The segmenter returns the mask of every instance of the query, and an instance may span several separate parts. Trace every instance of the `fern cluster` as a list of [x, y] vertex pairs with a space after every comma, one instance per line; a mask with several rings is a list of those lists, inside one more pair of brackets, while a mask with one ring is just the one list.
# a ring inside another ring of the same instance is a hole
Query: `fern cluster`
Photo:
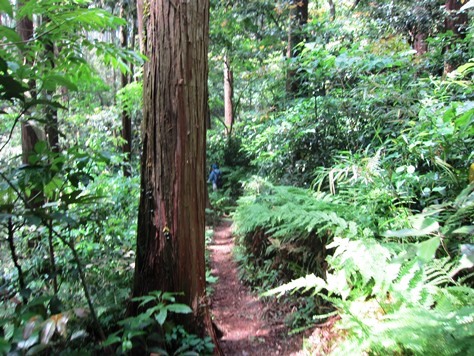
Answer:
[[[333, 348], [335, 355], [360, 354], [426, 354], [457, 355], [474, 353], [474, 291], [472, 285], [474, 258], [471, 250], [473, 221], [474, 187], [469, 186], [452, 202], [441, 205], [433, 205], [422, 214], [403, 219], [402, 229], [386, 230], [382, 235], [367, 221], [363, 205], [343, 203], [345, 199], [340, 195], [329, 195], [292, 187], [275, 186], [261, 179], [255, 179], [246, 186], [247, 194], [240, 201], [234, 217], [241, 250], [241, 268], [253, 282], [267, 290], [279, 283], [275, 288], [262, 294], [266, 296], [299, 291], [330, 303], [340, 318], [334, 330], [346, 340]], [[468, 246], [460, 253], [460, 242]], [[330, 315], [314, 315], [315, 320]], [[290, 277], [294, 280], [284, 284]]]
[[[282, 186], [274, 186], [268, 182], [261, 180], [255, 180], [246, 187], [248, 194], [239, 200], [239, 205], [234, 215], [234, 221], [237, 235], [241, 237], [239, 241], [244, 250], [241, 256], [241, 265], [243, 277], [251, 281], [255, 284], [262, 284], [265, 280], [265, 287], [273, 287], [278, 282], [285, 281], [305, 273], [313, 273], [324, 274], [323, 264], [327, 255], [326, 245], [335, 235], [342, 234], [355, 237], [358, 233], [357, 223], [349, 219], [354, 215], [350, 208], [339, 203], [329, 195], [314, 192], [299, 188]], [[242, 256], [247, 256], [248, 260], [244, 261]], [[272, 283], [268, 283], [270, 276]]]

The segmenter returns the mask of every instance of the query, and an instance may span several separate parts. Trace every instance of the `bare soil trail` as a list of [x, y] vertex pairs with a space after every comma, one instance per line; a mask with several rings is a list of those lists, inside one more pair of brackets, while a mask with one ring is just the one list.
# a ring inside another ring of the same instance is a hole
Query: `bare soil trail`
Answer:
[[269, 312], [271, 308], [263, 303], [246, 287], [238, 280], [237, 265], [232, 256], [234, 245], [230, 220], [223, 220], [215, 229], [213, 242], [209, 247], [211, 254], [211, 262], [212, 274], [218, 277], [218, 281], [214, 286], [211, 309], [214, 322], [224, 335], [220, 340], [221, 347], [225, 355], [256, 355], [260, 356], [267, 355], [298, 355], [302, 345], [301, 335], [289, 337], [283, 321], [274, 316]]

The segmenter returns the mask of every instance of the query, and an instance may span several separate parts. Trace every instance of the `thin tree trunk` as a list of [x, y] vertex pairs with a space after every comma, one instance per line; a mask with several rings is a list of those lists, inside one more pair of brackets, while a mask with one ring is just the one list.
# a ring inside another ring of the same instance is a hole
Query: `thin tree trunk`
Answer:
[[330, 10], [330, 20], [333, 21], [335, 20], [336, 14], [336, 8], [334, 3], [333, 0], [328, 0], [328, 2]]
[[231, 69], [230, 58], [226, 55], [224, 58], [224, 114], [226, 130], [228, 136], [231, 136], [233, 127], [234, 120], [233, 93], [233, 73]]
[[10, 250], [12, 260], [14, 265], [17, 270], [18, 274], [18, 278], [20, 290], [24, 290], [26, 286], [25, 284], [24, 277], [21, 265], [20, 265], [18, 256], [16, 252], [16, 248], [14, 240], [15, 229], [12, 218], [9, 218], [8, 221], [7, 225], [8, 231], [8, 242]]
[[[58, 113], [57, 109], [51, 105], [47, 105], [46, 110], [46, 116], [47, 120], [46, 129], [46, 133], [48, 141], [50, 147], [53, 152], [59, 152], [59, 132]], [[48, 40], [45, 46], [45, 52], [46, 58], [50, 65], [50, 69], [54, 69], [55, 65], [55, 48], [54, 43]], [[54, 91], [46, 91], [47, 100], [53, 100]], [[49, 21], [47, 18], [45, 21]]]
[[[23, 121], [21, 125], [22, 158], [22, 162], [26, 165], [29, 164], [29, 156], [32, 152], [41, 135], [38, 126], [32, 121]], [[22, 17], [17, 24], [17, 31], [25, 47], [32, 38], [34, 29], [32, 20], [26, 17]], [[36, 97], [35, 86], [35, 81], [31, 80], [28, 84], [31, 99]], [[26, 65], [33, 66], [27, 55], [25, 55], [24, 64]], [[24, 5], [20, 0], [17, 5], [19, 9]]]
[[53, 287], [54, 293], [56, 296], [59, 290], [57, 280], [57, 271], [55, 261], [55, 254], [53, 242], [53, 225], [52, 221], [49, 221], [48, 228], [48, 244], [49, 248], [50, 270], [51, 275], [52, 273], [53, 279]]
[[[122, 148], [122, 151], [126, 157], [124, 162], [126, 163], [123, 167], [123, 174], [127, 177], [131, 176], [131, 161], [132, 139], [132, 130], [131, 117], [129, 112], [124, 109], [121, 114], [122, 124], [122, 138], [124, 141]], [[120, 37], [121, 46], [124, 50], [128, 48], [128, 32], [126, 26], [121, 26]], [[129, 82], [129, 77], [127, 73], [121, 72], [121, 87], [124, 88]], [[122, 3], [120, 11], [120, 15], [123, 19], [126, 17], [124, 5]]]

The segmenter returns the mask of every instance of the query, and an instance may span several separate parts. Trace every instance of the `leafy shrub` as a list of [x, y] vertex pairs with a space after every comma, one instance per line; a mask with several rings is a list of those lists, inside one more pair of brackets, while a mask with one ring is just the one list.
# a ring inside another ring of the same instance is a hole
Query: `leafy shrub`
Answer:
[[119, 322], [121, 329], [109, 336], [104, 343], [104, 347], [119, 344], [115, 354], [127, 354], [131, 351], [145, 353], [158, 353], [161, 355], [178, 355], [182, 354], [197, 355], [213, 355], [214, 345], [209, 337], [203, 339], [199, 338], [195, 335], [187, 333], [183, 327], [170, 321], [169, 317], [170, 313], [184, 314], [188, 314], [192, 312], [191, 307], [176, 302], [176, 294], [158, 291], [155, 291], [146, 296], [134, 298], [133, 301], [140, 302], [139, 307], [145, 310], [136, 316], [127, 318]]

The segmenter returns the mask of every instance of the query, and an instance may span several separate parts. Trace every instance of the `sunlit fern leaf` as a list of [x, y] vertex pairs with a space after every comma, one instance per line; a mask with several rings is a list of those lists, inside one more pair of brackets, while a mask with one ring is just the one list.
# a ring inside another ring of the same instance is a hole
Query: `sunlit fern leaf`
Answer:
[[393, 280], [397, 277], [400, 266], [399, 262], [391, 262], [394, 252], [372, 239], [351, 240], [349, 239], [335, 238], [333, 243], [327, 246], [329, 248], [337, 247], [333, 255], [328, 257], [328, 261], [334, 270], [345, 270], [348, 276], [354, 275], [360, 276], [364, 285], [373, 280], [374, 284], [372, 289], [372, 293], [384, 293], [389, 287]]
[[435, 308], [441, 313], [448, 313], [456, 310], [466, 305], [472, 304], [474, 300], [474, 289], [464, 286], [451, 286], [444, 288], [439, 288], [436, 298], [436, 303]]
[[457, 265], [456, 261], [453, 261], [448, 258], [442, 259], [433, 259], [430, 264], [426, 265], [425, 270], [426, 276], [426, 280], [427, 284], [436, 286], [447, 285], [453, 283], [455, 283], [451, 276]]
[[286, 293], [289, 292], [295, 293], [293, 292], [303, 289], [306, 291], [313, 289], [317, 292], [321, 290], [326, 287], [326, 282], [322, 278], [318, 277], [312, 274], [294, 280], [279, 287], [270, 290], [261, 294], [263, 296], [269, 296], [276, 295], [281, 296]]

